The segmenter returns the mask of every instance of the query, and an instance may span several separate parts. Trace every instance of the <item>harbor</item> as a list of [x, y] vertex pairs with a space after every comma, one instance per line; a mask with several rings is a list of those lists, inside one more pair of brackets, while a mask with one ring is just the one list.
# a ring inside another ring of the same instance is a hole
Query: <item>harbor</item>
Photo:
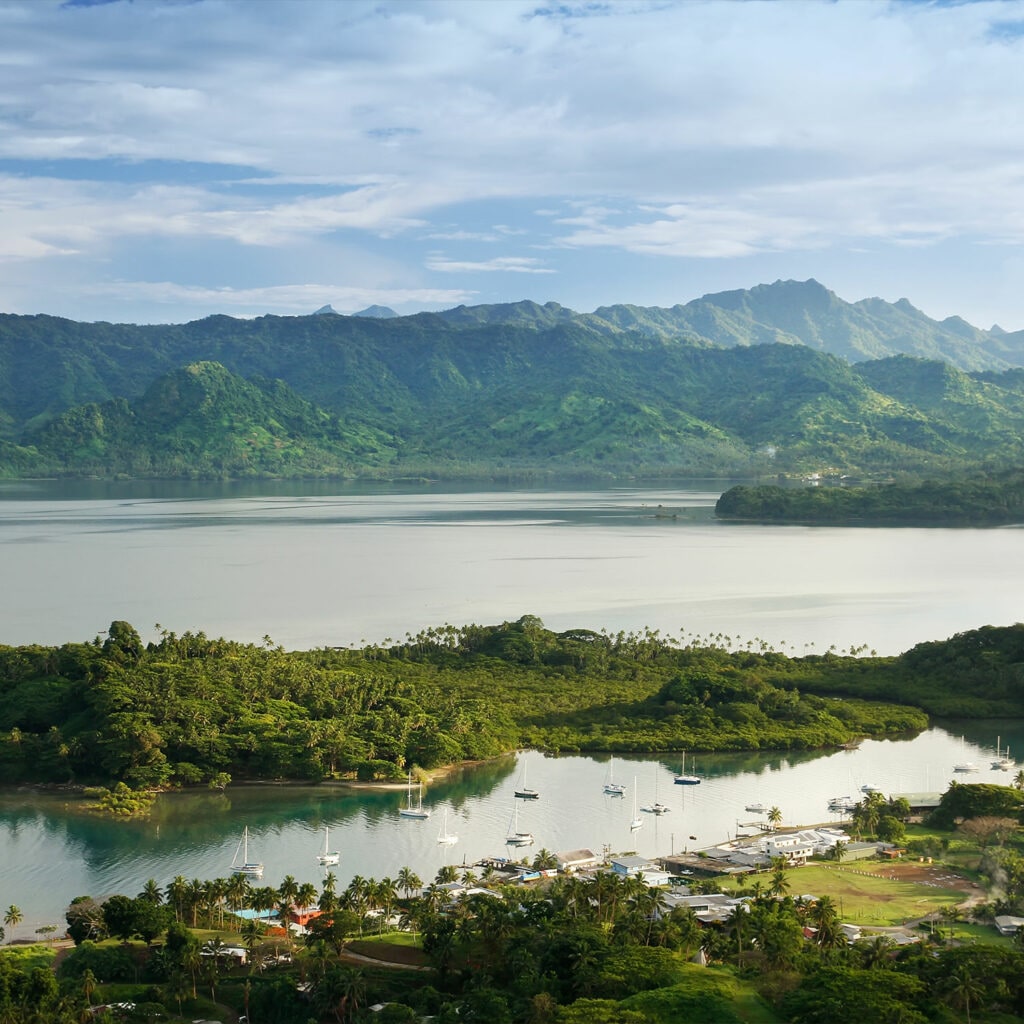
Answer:
[[[150, 878], [163, 887], [177, 876], [211, 879], [228, 876], [240, 838], [247, 829], [249, 858], [263, 866], [263, 885], [276, 885], [287, 875], [319, 886], [329, 870], [343, 888], [352, 877], [394, 877], [406, 866], [428, 882], [445, 865], [463, 870], [491, 857], [532, 861], [542, 851], [557, 853], [585, 849], [597, 854], [636, 855], [657, 864], [680, 857], [678, 875], [714, 861], [723, 844], [766, 838], [768, 812], [776, 806], [782, 818], [774, 831], [784, 832], [803, 822], [843, 829], [849, 812], [828, 809], [837, 794], [859, 799], [866, 784], [885, 794], [920, 794], [933, 801], [956, 778], [952, 767], [966, 756], [984, 766], [993, 761], [997, 731], [983, 722], [935, 728], [910, 738], [863, 742], [856, 750], [696, 754], [697, 785], [673, 785], [682, 767], [680, 755], [614, 755], [614, 778], [626, 790], [621, 796], [604, 792], [610, 771], [608, 756], [551, 756], [535, 751], [454, 769], [423, 788], [422, 803], [428, 818], [406, 818], [398, 812], [408, 803], [408, 783], [368, 788], [327, 785], [229, 785], [224, 793], [201, 789], [163, 794], [145, 818], [117, 822], [86, 811], [82, 798], [32, 789], [0, 792], [0, 851], [8, 890], [15, 892], [26, 917], [17, 934], [30, 937], [38, 927], [61, 923], [69, 901], [80, 895], [136, 894]], [[534, 844], [516, 849], [505, 844], [517, 803], [519, 831], [532, 835]], [[1014, 774], [983, 767], [970, 781], [1012, 784]], [[656, 800], [669, 808], [664, 815], [633, 813], [634, 796], [640, 806]], [[516, 801], [514, 791], [521, 783], [525, 764], [528, 786], [538, 797]], [[339, 863], [321, 866], [326, 830]], [[1008, 737], [1014, 749], [1024, 750], [1024, 734]], [[47, 867], [57, 858], [63, 866], [58, 877]], [[745, 810], [757, 802], [766, 809], [763, 815]]]

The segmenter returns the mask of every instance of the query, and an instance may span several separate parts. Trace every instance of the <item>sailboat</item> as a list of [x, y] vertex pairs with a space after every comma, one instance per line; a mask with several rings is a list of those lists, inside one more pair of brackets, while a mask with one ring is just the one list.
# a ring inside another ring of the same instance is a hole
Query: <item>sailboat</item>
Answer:
[[260, 862], [250, 861], [248, 854], [248, 830], [246, 825], [243, 831], [243, 835], [239, 842], [235, 855], [232, 861], [231, 867], [233, 875], [241, 875], [249, 877], [262, 878], [265, 866]]
[[1000, 749], [1001, 737], [997, 737], [996, 759], [992, 761], [991, 766], [993, 770], [999, 770], [1008, 771], [1017, 766], [1016, 763], [1009, 755], [1009, 745], [1001, 753]]
[[686, 773], [685, 766], [686, 757], [683, 751], [681, 772], [674, 777], [674, 783], [678, 785], [696, 785], [701, 783], [701, 779], [698, 775]]
[[634, 832], [643, 827], [643, 819], [638, 815], [637, 802], [637, 794], [636, 777], [634, 777], [633, 798], [633, 815], [630, 824], [630, 830]]
[[623, 784], [614, 782], [613, 777], [613, 757], [610, 757], [609, 762], [608, 778], [603, 787], [605, 793], [614, 796], [623, 796], [626, 788]]
[[416, 805], [413, 804], [412, 791], [412, 773], [410, 772], [408, 778], [407, 805], [399, 810], [400, 816], [408, 818], [419, 819], [424, 819], [429, 818], [430, 814], [429, 810], [423, 808], [422, 803], [422, 784], [418, 784], [418, 793]]
[[[974, 762], [964, 761], [953, 765], [953, 773], [971, 773], [979, 771], [978, 767]], [[962, 750], [965, 750], [965, 743], [963, 735], [961, 739]]]
[[447, 822], [448, 812], [446, 807], [445, 809], [442, 827], [438, 834], [437, 843], [441, 845], [452, 845], [458, 842], [458, 836], [448, 832], [447, 827]]
[[522, 773], [518, 787], [514, 790], [514, 796], [519, 799], [531, 799], [529, 800], [539, 799], [540, 794], [537, 790], [530, 788], [526, 785], [526, 762], [524, 760]]
[[318, 863], [322, 866], [333, 866], [340, 864], [340, 852], [336, 851], [330, 851], [329, 844], [329, 826], [325, 826], [325, 836], [323, 849], [317, 856]]
[[651, 804], [642, 808], [644, 812], [653, 814], [660, 816], [669, 812], [670, 808], [666, 805], [660, 803], [657, 798], [657, 774], [655, 780], [655, 801]]
[[518, 805], [516, 805], [513, 811], [513, 815], [510, 822], [508, 834], [506, 840], [507, 845], [519, 847], [533, 845], [534, 843], [534, 837], [532, 833], [520, 831], [518, 825]]

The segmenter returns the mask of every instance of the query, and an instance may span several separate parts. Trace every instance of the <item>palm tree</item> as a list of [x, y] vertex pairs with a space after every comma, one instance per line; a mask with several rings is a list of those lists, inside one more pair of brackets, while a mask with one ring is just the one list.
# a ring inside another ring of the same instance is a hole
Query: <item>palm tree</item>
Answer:
[[80, 979], [80, 989], [87, 1003], [91, 1005], [91, 998], [98, 985], [97, 979], [91, 969], [87, 968], [83, 972]]
[[538, 870], [548, 870], [558, 867], [558, 860], [555, 854], [543, 847], [536, 855], [533, 862], [533, 867]]
[[228, 880], [225, 887], [225, 897], [231, 910], [236, 913], [250, 904], [253, 892], [251, 885], [245, 876], [238, 874]]
[[971, 1023], [971, 1003], [980, 1004], [985, 992], [985, 986], [971, 976], [966, 966], [961, 966], [948, 977], [946, 985], [946, 1000], [956, 1006], [961, 1006], [965, 1009], [967, 1024]]
[[163, 904], [163, 895], [160, 888], [155, 880], [151, 878], [145, 882], [144, 886], [137, 898], [151, 903], [157, 905]]
[[300, 885], [295, 898], [295, 905], [301, 910], [307, 909], [317, 904], [318, 900], [318, 894], [315, 886], [311, 883], [304, 883]]
[[843, 860], [847, 854], [846, 842], [838, 841], [832, 848], [832, 857], [839, 865]]
[[772, 806], [767, 815], [767, 820], [774, 830], [776, 828], [782, 823], [783, 817], [781, 810], [776, 806]]
[[240, 933], [249, 955], [251, 963], [256, 946], [263, 934], [263, 927], [262, 923], [255, 919], [249, 919], [242, 922]]
[[408, 900], [414, 892], [418, 892], [422, 887], [422, 880], [408, 867], [402, 867], [399, 872], [397, 878], [398, 887], [402, 890]]
[[23, 921], [24, 917], [22, 912], [18, 906], [11, 904], [8, 908], [3, 919], [4, 925], [10, 928], [14, 928]]
[[1024, 791], [1024, 770], [1019, 770], [1015, 776], [1013, 782], [1014, 787], [1020, 791]]
[[435, 877], [435, 884], [440, 885], [456, 881], [458, 877], [458, 869], [452, 865], [444, 865], [438, 871]]
[[398, 897], [398, 885], [395, 880], [385, 876], [377, 885], [376, 896], [382, 913], [381, 920], [381, 929], [390, 920], [392, 908]]
[[890, 961], [890, 954], [894, 946], [892, 939], [884, 935], [879, 935], [870, 940], [862, 950], [863, 963], [866, 968], [872, 969], [886, 966]]
[[322, 891], [317, 902], [318, 908], [324, 913], [330, 913], [337, 908], [338, 904], [336, 889], [337, 878], [333, 872], [328, 872], [325, 877], [322, 884]]
[[188, 882], [183, 876], [179, 875], [174, 878], [172, 882], [167, 885], [165, 892], [165, 901], [174, 907], [176, 921], [181, 922], [185, 904], [187, 900]]

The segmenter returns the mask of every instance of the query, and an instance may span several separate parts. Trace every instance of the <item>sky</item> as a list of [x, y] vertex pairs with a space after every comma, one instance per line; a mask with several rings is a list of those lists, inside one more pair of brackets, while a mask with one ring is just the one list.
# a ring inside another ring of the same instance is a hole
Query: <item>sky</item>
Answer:
[[816, 278], [845, 300], [906, 298], [933, 318], [959, 315], [979, 327], [1024, 328], [1024, 2], [741, 2], [446, 0], [0, 0], [0, 312], [139, 323], [182, 322], [208, 316], [306, 315], [327, 304], [346, 314], [376, 303], [403, 313], [529, 298], [586, 311], [611, 303], [670, 306], [710, 293], [780, 280]]

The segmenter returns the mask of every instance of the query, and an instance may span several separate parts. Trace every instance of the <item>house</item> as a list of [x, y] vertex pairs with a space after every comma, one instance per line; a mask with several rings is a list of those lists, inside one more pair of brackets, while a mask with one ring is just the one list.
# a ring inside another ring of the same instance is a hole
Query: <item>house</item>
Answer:
[[664, 897], [665, 907], [669, 910], [687, 906], [701, 923], [719, 923], [725, 921], [737, 906], [748, 907], [750, 901], [746, 898], [729, 896], [722, 893], [698, 895], [687, 895], [676, 893], [669, 893]]
[[204, 957], [215, 957], [219, 960], [229, 961], [235, 966], [244, 966], [247, 962], [248, 956], [248, 952], [244, 947], [230, 946], [223, 946], [218, 949], [208, 943], [201, 948], [200, 955]]
[[629, 877], [639, 876], [646, 871], [655, 871], [659, 870], [655, 864], [646, 858], [635, 855], [622, 855], [611, 858], [610, 863], [612, 871], [616, 874]]
[[1024, 918], [1010, 915], [999, 915], [994, 918], [995, 926], [1001, 935], [1011, 936], [1016, 934], [1019, 929], [1024, 925]]
[[563, 872], [569, 873], [600, 866], [603, 862], [601, 857], [594, 854], [590, 849], [580, 849], [556, 854], [558, 869]]
[[871, 858], [877, 855], [879, 848], [879, 843], [857, 842], [851, 842], [845, 843], [844, 857], [844, 861], [851, 861]]
[[773, 836], [765, 841], [765, 851], [771, 861], [780, 858], [787, 861], [789, 865], [803, 865], [815, 852], [815, 843], [811, 838], [799, 833]]

